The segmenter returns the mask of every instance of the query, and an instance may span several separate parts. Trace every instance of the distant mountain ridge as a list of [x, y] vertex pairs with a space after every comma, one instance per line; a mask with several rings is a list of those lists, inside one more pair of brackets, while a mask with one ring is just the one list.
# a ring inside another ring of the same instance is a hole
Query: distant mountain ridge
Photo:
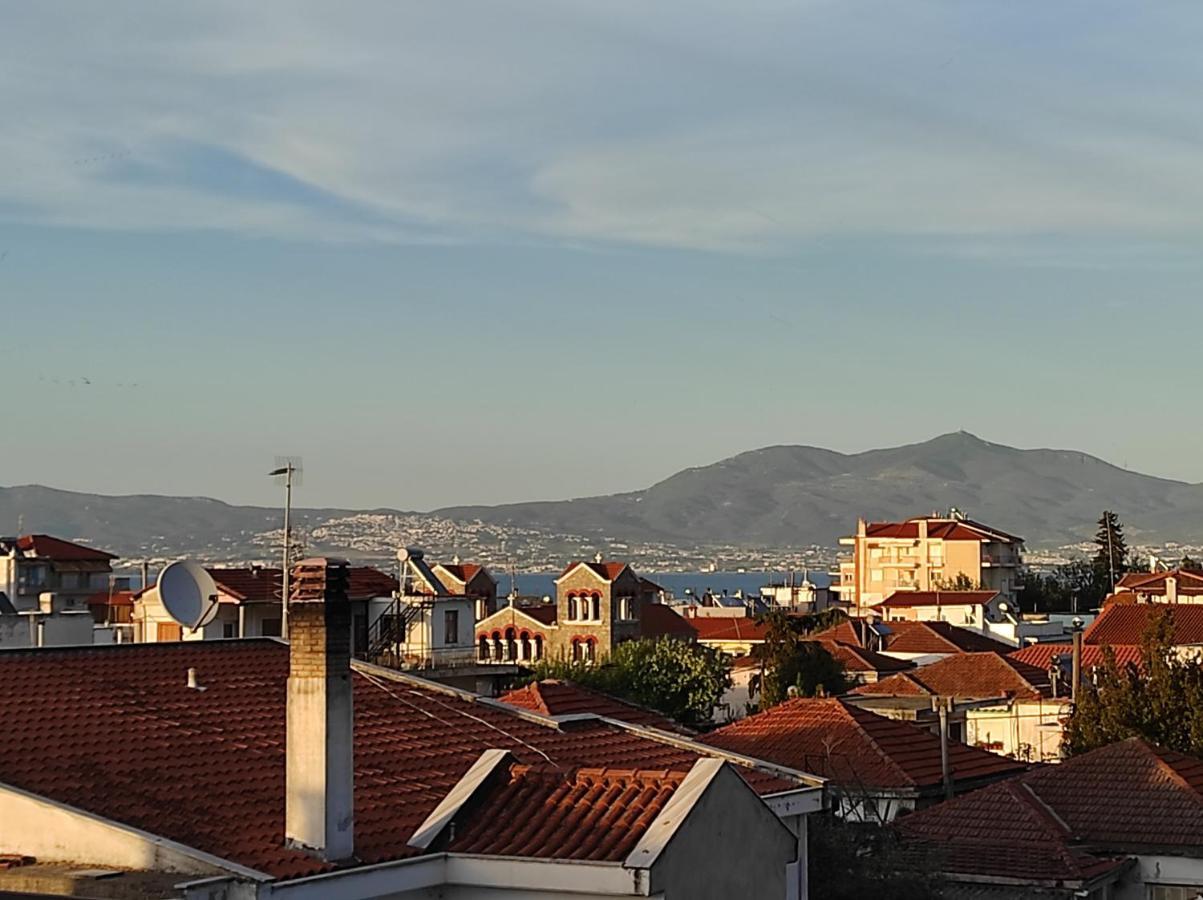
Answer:
[[[582, 535], [596, 542], [661, 542], [682, 547], [723, 544], [750, 547], [833, 546], [839, 536], [851, 533], [859, 516], [871, 520], [898, 519], [955, 506], [988, 524], [1025, 536], [1030, 546], [1061, 546], [1090, 538], [1102, 509], [1116, 509], [1134, 543], [1203, 543], [1203, 486], [1131, 472], [1075, 450], [1018, 450], [959, 431], [916, 444], [849, 454], [808, 446], [776, 446], [745, 452], [710, 465], [686, 469], [646, 489], [607, 496], [489, 506], [457, 506], [420, 514], [393, 510], [297, 509], [298, 527], [319, 529], [328, 521], [369, 513], [442, 527], [448, 519], [557, 535]], [[248, 558], [253, 544], [262, 547], [262, 535], [280, 527], [279, 509], [233, 505], [210, 499], [148, 495], [104, 496], [31, 485], [0, 489], [0, 533], [14, 532], [20, 519], [26, 530], [84, 538], [124, 555], [192, 553], [198, 548], [231, 559]]]
[[643, 491], [565, 501], [511, 504], [491, 507], [449, 507], [437, 512], [451, 518], [477, 518], [490, 523], [573, 529], [578, 532], [668, 540], [690, 538], [697, 543], [777, 546], [828, 544], [853, 530], [858, 516], [873, 520], [899, 519], [955, 506], [990, 524], [1024, 536], [1031, 545], [1061, 546], [1090, 538], [1102, 509], [1116, 509], [1132, 537], [1152, 543], [1166, 540], [1195, 541], [1203, 539], [1203, 486], [1127, 471], [1083, 452], [1051, 449], [1019, 450], [958, 431], [916, 444], [849, 454], [809, 446], [775, 446], [742, 453], [710, 465], [683, 470]]

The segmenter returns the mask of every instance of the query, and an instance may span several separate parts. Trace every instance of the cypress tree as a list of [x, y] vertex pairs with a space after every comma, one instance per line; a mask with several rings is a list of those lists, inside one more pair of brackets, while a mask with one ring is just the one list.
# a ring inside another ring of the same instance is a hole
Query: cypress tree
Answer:
[[1098, 580], [1105, 586], [1108, 593], [1114, 588], [1114, 582], [1125, 572], [1128, 551], [1121, 524], [1116, 513], [1110, 510], [1105, 510], [1098, 522], [1098, 528], [1094, 542], [1098, 548], [1094, 560], [1094, 566]]

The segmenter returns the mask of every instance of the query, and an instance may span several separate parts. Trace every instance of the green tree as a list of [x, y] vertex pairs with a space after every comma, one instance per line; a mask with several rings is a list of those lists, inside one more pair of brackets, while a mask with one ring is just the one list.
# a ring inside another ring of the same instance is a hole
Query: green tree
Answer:
[[1173, 610], [1167, 607], [1153, 618], [1141, 639], [1141, 663], [1120, 666], [1110, 648], [1104, 648], [1104, 663], [1091, 679], [1084, 679], [1081, 693], [1066, 726], [1062, 753], [1072, 756], [1133, 736], [1138, 736], [1165, 748], [1193, 755], [1203, 754], [1203, 668], [1197, 661], [1182, 659], [1173, 647]]
[[1098, 607], [1104, 597], [1109, 593], [1108, 574], [1101, 576], [1093, 560], [1078, 558], [1044, 572], [1029, 570], [1024, 574], [1022, 594], [1020, 600], [1022, 608], [1029, 612], [1067, 612], [1073, 610], [1075, 599], [1077, 610], [1084, 611]]
[[670, 638], [632, 640], [620, 644], [610, 657], [595, 665], [561, 659], [550, 659], [539, 662], [534, 669], [534, 679], [557, 678], [574, 682], [658, 711], [673, 719], [695, 727], [711, 724], [714, 708], [731, 684], [729, 659], [714, 649], [697, 644]]
[[847, 686], [842, 664], [832, 656], [820, 642], [807, 639], [807, 621], [798, 617], [791, 617], [780, 611], [774, 611], [762, 617], [760, 621], [767, 625], [764, 642], [756, 651], [762, 663], [762, 673], [755, 681], [760, 694], [759, 709], [767, 709], [788, 699], [790, 688], [795, 688], [800, 696], [810, 697], [819, 694], [841, 694]]
[[962, 572], [958, 572], [954, 578], [937, 578], [934, 582], [935, 589], [941, 591], [965, 591], [980, 590], [985, 589], [980, 581], [975, 581], [966, 573]]
[[1094, 558], [1094, 564], [1099, 580], [1103, 582], [1109, 591], [1113, 588], [1114, 584], [1126, 569], [1128, 552], [1122, 526], [1116, 513], [1106, 509], [1099, 520], [1094, 542], [1098, 549]]
[[1198, 570], [1203, 569], [1203, 564], [1193, 558], [1188, 554], [1183, 556], [1179, 566], [1182, 569], [1198, 571]]

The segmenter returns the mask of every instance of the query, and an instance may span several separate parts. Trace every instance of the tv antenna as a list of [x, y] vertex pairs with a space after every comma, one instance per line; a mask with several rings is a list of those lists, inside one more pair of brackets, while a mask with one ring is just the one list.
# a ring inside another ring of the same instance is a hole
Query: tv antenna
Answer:
[[172, 562], [159, 573], [156, 586], [160, 601], [170, 617], [179, 624], [193, 632], [213, 621], [218, 611], [218, 591], [214, 580], [199, 563], [189, 560]]
[[285, 495], [281, 584], [282, 588], [281, 599], [281, 637], [288, 640], [288, 605], [290, 589], [291, 515], [292, 489], [302, 483], [303, 468], [300, 456], [277, 456], [273, 470], [268, 474], [285, 487]]

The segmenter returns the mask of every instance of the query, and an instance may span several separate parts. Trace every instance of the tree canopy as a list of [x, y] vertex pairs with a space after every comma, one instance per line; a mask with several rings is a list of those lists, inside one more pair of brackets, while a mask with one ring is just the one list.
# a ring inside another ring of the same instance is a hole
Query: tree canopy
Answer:
[[842, 664], [831, 655], [821, 643], [806, 639], [810, 629], [818, 624], [816, 620], [789, 616], [779, 610], [764, 615], [761, 620], [766, 626], [765, 641], [755, 652], [762, 662], [763, 676], [757, 680], [760, 696], [759, 709], [767, 709], [787, 699], [791, 686], [801, 696], [810, 697], [819, 694], [835, 694], [843, 692], [847, 687]]
[[1141, 640], [1141, 665], [1119, 665], [1109, 647], [1104, 649], [1104, 663], [1092, 679], [1084, 678], [1081, 693], [1066, 727], [1062, 748], [1065, 755], [1072, 756], [1133, 736], [1138, 736], [1165, 748], [1197, 756], [1203, 755], [1203, 667], [1197, 661], [1184, 659], [1173, 648], [1173, 610], [1167, 606], [1160, 614], [1153, 617]]
[[618, 645], [612, 655], [595, 665], [561, 659], [550, 659], [539, 662], [534, 669], [534, 679], [556, 678], [568, 680], [658, 711], [675, 720], [696, 727], [711, 724], [714, 708], [731, 683], [730, 662], [722, 653], [698, 644], [669, 638], [631, 640]]

